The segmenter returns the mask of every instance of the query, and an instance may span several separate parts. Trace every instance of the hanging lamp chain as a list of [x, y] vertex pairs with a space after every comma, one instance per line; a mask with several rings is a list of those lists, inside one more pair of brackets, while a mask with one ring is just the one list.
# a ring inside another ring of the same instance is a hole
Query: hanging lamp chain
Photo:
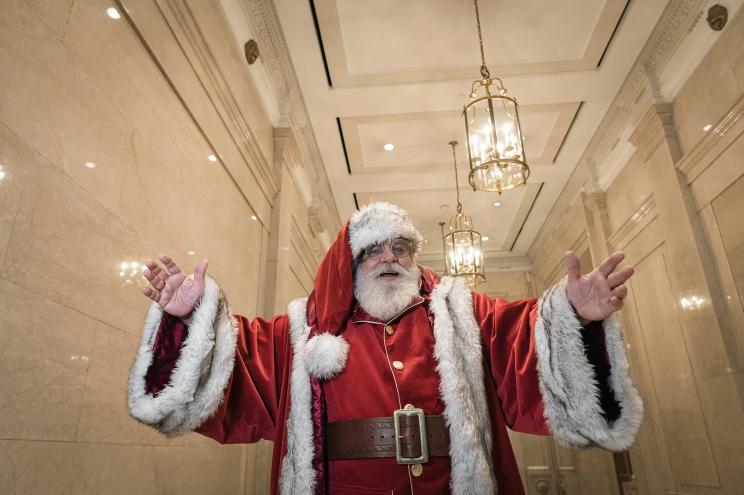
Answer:
[[458, 143], [457, 141], [453, 140], [448, 143], [452, 149], [455, 176], [457, 196], [457, 213], [461, 213], [462, 209], [462, 205], [460, 200], [459, 183], [457, 168], [456, 158], [455, 147]]
[[481, 76], [485, 79], [490, 79], [490, 73], [486, 65], [484, 51], [483, 40], [479, 12], [478, 4], [478, 0], [474, 0], [474, 4], [477, 24], [477, 28], [481, 58], [482, 63], [480, 69]]

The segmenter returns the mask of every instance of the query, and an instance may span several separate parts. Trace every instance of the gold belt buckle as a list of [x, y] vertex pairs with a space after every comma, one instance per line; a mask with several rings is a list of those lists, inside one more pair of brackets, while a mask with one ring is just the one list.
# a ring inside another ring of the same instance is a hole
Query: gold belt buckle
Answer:
[[[394, 423], [396, 458], [397, 463], [406, 465], [413, 464], [420, 464], [428, 462], [428, 449], [426, 428], [424, 411], [419, 408], [412, 408], [395, 410], [393, 415]], [[420, 457], [404, 457], [401, 453], [400, 416], [417, 416], [419, 421], [419, 435], [421, 451]]]

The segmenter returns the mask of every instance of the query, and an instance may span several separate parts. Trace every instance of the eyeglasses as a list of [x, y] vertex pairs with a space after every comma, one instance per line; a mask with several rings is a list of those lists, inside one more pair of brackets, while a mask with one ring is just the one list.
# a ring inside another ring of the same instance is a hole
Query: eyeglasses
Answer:
[[380, 259], [384, 253], [385, 246], [389, 245], [392, 253], [396, 258], [401, 258], [411, 254], [412, 248], [412, 243], [408, 239], [402, 238], [398, 238], [390, 242], [373, 244], [363, 249], [360, 257], [362, 261]]

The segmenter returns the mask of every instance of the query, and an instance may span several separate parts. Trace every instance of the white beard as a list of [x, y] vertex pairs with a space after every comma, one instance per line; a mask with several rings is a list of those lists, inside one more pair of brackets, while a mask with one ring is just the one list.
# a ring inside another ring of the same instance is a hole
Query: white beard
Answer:
[[[397, 263], [380, 262], [372, 271], [364, 272], [359, 265], [355, 271], [354, 296], [365, 311], [374, 317], [386, 322], [406, 308], [419, 293], [421, 273], [415, 262], [408, 271]], [[393, 271], [399, 274], [396, 278], [388, 280], [380, 278], [380, 274], [388, 271]]]

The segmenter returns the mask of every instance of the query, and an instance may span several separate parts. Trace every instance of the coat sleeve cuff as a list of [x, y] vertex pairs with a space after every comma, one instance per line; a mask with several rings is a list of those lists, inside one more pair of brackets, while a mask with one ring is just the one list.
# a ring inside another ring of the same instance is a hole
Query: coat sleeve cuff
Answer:
[[146, 374], [153, 361], [153, 345], [164, 313], [156, 302], [151, 305], [145, 323], [142, 337], [130, 375], [128, 391], [128, 404], [131, 416], [143, 423], [149, 425], [170, 436], [177, 436], [195, 429], [215, 413], [223, 399], [224, 390], [233, 372], [237, 340], [237, 326], [219, 286], [213, 279], [207, 276], [205, 292], [195, 308], [187, 337], [180, 350], [180, 355], [171, 374], [169, 382], [160, 392], [153, 394], [147, 392]]
[[607, 385], [621, 410], [614, 420], [607, 419], [600, 401], [601, 394], [596, 371], [586, 354], [582, 334], [582, 327], [566, 295], [566, 278], [547, 290], [539, 302], [535, 328], [535, 345], [541, 394], [543, 398], [545, 418], [552, 433], [562, 444], [573, 447], [596, 446], [615, 451], [627, 450], [633, 443], [643, 418], [643, 404], [630, 378], [620, 324], [614, 315], [601, 322], [610, 370]]

